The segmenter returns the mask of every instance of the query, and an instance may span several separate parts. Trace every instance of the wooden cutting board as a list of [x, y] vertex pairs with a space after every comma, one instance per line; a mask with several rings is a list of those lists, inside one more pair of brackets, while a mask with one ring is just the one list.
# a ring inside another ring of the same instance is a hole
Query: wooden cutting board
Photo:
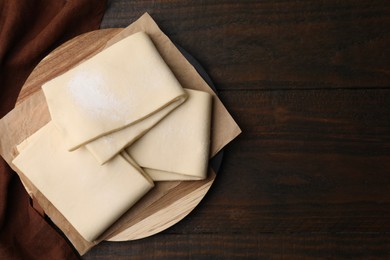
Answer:
[[[122, 217], [117, 223], [121, 228], [117, 231], [106, 240], [115, 241], [134, 240], [150, 236], [164, 230], [173, 225], [182, 219], [195, 208], [208, 191], [216, 176], [211, 169], [208, 178], [203, 181], [175, 182], [161, 182], [157, 183], [154, 189]], [[41, 89], [41, 85], [53, 78], [65, 72], [79, 63], [92, 56], [102, 49], [108, 40], [123, 29], [107, 29], [90, 32], [77, 37], [64, 44], [55, 50], [42, 60], [29, 77], [25, 83], [19, 95], [16, 106], [33, 95]], [[48, 111], [38, 110], [42, 113], [47, 113], [47, 115], [36, 116], [38, 120], [49, 116]]]

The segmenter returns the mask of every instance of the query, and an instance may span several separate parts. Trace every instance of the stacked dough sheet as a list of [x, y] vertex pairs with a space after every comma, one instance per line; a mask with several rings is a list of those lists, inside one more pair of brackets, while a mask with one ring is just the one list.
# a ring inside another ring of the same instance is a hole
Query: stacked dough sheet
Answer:
[[206, 176], [208, 163], [210, 139], [211, 95], [205, 92], [183, 88], [162, 58], [146, 33], [140, 32], [128, 37], [107, 48], [83, 63], [46, 83], [42, 87], [52, 120], [18, 146], [19, 155], [12, 162], [25, 176], [58, 210], [80, 234], [86, 241], [93, 241], [151, 189], [154, 181], [185, 180], [203, 180]]

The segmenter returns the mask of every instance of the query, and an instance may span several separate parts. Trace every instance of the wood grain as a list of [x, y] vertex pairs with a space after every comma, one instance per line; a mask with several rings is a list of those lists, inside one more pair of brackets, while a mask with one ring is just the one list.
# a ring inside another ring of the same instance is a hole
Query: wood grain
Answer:
[[150, 12], [160, 26], [171, 38], [193, 54], [207, 69], [218, 89], [273, 89], [386, 87], [390, 85], [389, 65], [390, 61], [390, 25], [390, 3], [385, 0], [347, 0], [341, 2], [337, 0], [323, 1], [312, 0], [294, 1], [283, 0], [279, 1], [210, 1], [199, 3], [195, 1], [154, 1], [150, 3], [143, 1], [136, 1], [114, 0], [109, 7], [102, 22], [102, 28], [125, 26], [146, 11]]
[[243, 129], [243, 134], [226, 149], [221, 172], [201, 205], [182, 221], [164, 232], [144, 240], [119, 243], [102, 243], [87, 254], [85, 259], [176, 258], [328, 259], [333, 258], [383, 259], [390, 257], [390, 104], [390, 2], [383, 0], [316, 1], [312, 0], [295, 1], [136, 1], [112, 0], [102, 22], [103, 27], [119, 27], [128, 25], [147, 10], [167, 34], [199, 60], [214, 81], [222, 100]]
[[271, 91], [229, 92], [222, 92], [221, 97], [234, 115], [242, 115], [237, 118], [244, 131], [242, 135], [226, 149], [220, 177], [206, 198], [205, 204], [188, 219], [172, 228], [169, 232], [176, 233], [209, 232], [214, 233], [225, 232], [227, 226], [232, 233], [275, 232], [390, 232], [390, 179], [390, 108], [385, 106], [390, 103], [390, 90], [362, 90], [339, 90]]
[[348, 258], [357, 259], [384, 259], [390, 254], [390, 250], [388, 246], [390, 242], [389, 236], [385, 234], [367, 233], [363, 234], [327, 233], [275, 233], [254, 235], [250, 233], [230, 235], [224, 234], [193, 234], [175, 234], [169, 235], [159, 234], [148, 239], [148, 243], [142, 241], [133, 241], [130, 246], [127, 242], [116, 243], [115, 246], [108, 242], [104, 242], [95, 249], [95, 255], [89, 254], [83, 259], [149, 259], [153, 258], [176, 259], [290, 259], [344, 259]]

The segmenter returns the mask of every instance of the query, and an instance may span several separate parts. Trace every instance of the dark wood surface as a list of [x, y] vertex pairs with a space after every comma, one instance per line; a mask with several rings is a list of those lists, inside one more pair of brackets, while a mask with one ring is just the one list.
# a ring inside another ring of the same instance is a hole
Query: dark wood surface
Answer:
[[223, 101], [243, 130], [243, 134], [226, 148], [221, 171], [206, 198], [189, 216], [171, 228], [155, 236], [137, 241], [115, 243], [103, 242], [85, 255], [84, 259], [183, 258], [346, 258], [390, 257], [390, 1], [155, 1], [137, 1], [115, 0], [110, 2], [102, 24], [103, 28], [127, 26], [145, 12], [149, 12], [168, 36], [194, 56], [202, 64], [213, 80]]

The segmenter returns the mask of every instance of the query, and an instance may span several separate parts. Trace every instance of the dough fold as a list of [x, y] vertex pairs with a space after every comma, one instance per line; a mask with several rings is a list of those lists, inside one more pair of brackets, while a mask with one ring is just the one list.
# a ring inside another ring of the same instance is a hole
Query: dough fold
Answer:
[[104, 165], [99, 165], [89, 151], [84, 146], [72, 152], [67, 151], [61, 135], [51, 121], [19, 146], [20, 153], [12, 162], [59, 211], [81, 235], [86, 241], [93, 241], [154, 186], [153, 182], [139, 167], [135, 167], [120, 155], [116, 156]]
[[[42, 87], [48, 106], [51, 117], [64, 139], [67, 150], [73, 150], [102, 136], [137, 124], [153, 115], [162, 117], [165, 113], [156, 113], [162, 109], [172, 108], [171, 104], [176, 102], [181, 103], [186, 97], [184, 90], [158, 52], [153, 43], [146, 33], [138, 32], [118, 42], [70, 70], [46, 83]], [[150, 126], [136, 127], [141, 132], [151, 127], [154, 122]], [[107, 161], [106, 156], [99, 161]], [[137, 138], [140, 134], [132, 134]], [[132, 141], [127, 139], [127, 144]]]
[[98, 138], [90, 142], [85, 145], [88, 150], [92, 153], [100, 164], [104, 164], [116, 155], [122, 150], [126, 147], [129, 146], [143, 135], [153, 127], [160, 121], [185, 101], [185, 98], [178, 98], [178, 99], [145, 119], [125, 128], [106, 135]]
[[212, 96], [208, 93], [195, 90], [185, 89], [188, 95], [187, 100], [132, 145], [125, 150], [131, 158], [132, 158], [156, 181], [181, 180], [200, 180], [205, 178], [207, 174], [210, 142], [210, 131]]

